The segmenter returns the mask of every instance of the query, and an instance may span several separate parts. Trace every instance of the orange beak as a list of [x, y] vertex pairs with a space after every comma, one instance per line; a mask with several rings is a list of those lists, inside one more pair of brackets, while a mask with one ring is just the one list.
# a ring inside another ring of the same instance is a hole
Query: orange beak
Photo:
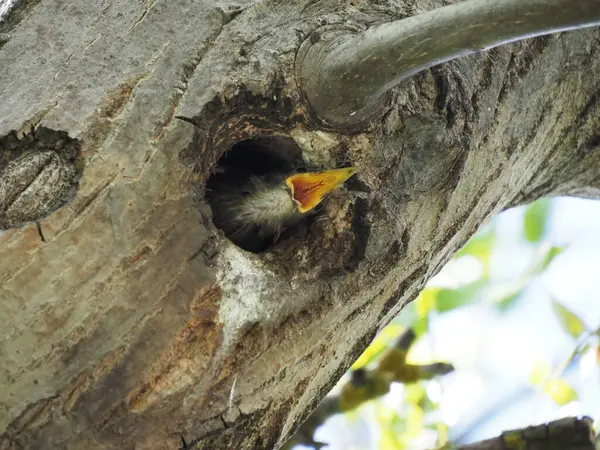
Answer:
[[323, 200], [324, 196], [342, 184], [349, 178], [356, 173], [357, 168], [353, 167], [336, 169], [317, 172], [296, 174], [287, 178], [286, 183], [291, 191], [292, 199], [296, 202], [298, 209], [301, 213], [305, 213], [311, 210], [315, 207]]

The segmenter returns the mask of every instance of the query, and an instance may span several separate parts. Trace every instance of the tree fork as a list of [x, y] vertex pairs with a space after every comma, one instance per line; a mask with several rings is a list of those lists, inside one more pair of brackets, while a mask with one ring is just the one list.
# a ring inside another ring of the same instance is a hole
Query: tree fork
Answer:
[[511, 42], [547, 34], [598, 25], [600, 21], [600, 0], [584, 0], [576, 2], [569, 0], [466, 0], [401, 20], [373, 26], [365, 30], [353, 30], [347, 26], [328, 26], [313, 33], [299, 54], [297, 73], [301, 88], [318, 117], [328, 124], [342, 126], [367, 120], [377, 108], [383, 94], [403, 80], [435, 65], [477, 52], [487, 50]]

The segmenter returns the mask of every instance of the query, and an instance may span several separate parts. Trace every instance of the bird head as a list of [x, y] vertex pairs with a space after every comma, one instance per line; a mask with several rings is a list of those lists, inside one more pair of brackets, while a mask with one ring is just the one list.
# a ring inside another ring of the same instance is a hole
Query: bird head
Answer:
[[357, 171], [356, 167], [347, 167], [345, 168], [328, 170], [315, 172], [299, 173], [293, 175], [286, 178], [285, 182], [291, 193], [292, 198], [299, 212], [304, 214], [315, 208], [323, 199], [326, 195], [341, 185]]

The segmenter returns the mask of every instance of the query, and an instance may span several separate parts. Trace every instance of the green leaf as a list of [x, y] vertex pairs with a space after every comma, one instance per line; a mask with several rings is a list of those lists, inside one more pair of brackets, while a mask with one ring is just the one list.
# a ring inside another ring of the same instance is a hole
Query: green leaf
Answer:
[[536, 361], [534, 365], [529, 376], [529, 380], [530, 384], [535, 385], [541, 385], [546, 382], [549, 378], [551, 374], [551, 370], [548, 364], [541, 361]]
[[399, 337], [401, 333], [405, 331], [405, 327], [403, 327], [397, 323], [392, 322], [381, 331], [356, 361], [352, 364], [352, 369], [355, 370], [366, 366], [377, 359], [388, 349], [389, 345]]
[[527, 206], [524, 216], [524, 236], [527, 241], [534, 243], [540, 241], [545, 231], [550, 208], [550, 203], [548, 199], [541, 199]]
[[424, 414], [422, 409], [418, 406], [414, 406], [410, 408], [406, 417], [406, 429], [404, 439], [414, 439], [418, 437], [422, 434], [424, 428], [423, 423]]
[[577, 400], [578, 397], [576, 392], [566, 381], [558, 379], [554, 379], [546, 382], [543, 389], [545, 393], [549, 395], [557, 405], [561, 406], [569, 403], [573, 401]]
[[455, 448], [449, 440], [449, 432], [448, 427], [444, 422], [440, 422], [436, 424], [436, 430], [438, 434], [436, 445], [438, 447], [442, 447], [443, 449], [450, 450], [453, 448]]
[[428, 331], [429, 323], [429, 317], [424, 317], [420, 319], [419, 319], [413, 323], [412, 328], [417, 338], [421, 336], [427, 332]]
[[436, 297], [436, 307], [437, 311], [442, 312], [448, 311], [471, 304], [477, 299], [478, 295], [488, 282], [484, 278], [477, 281], [454, 289], [446, 289], [440, 288]]
[[523, 291], [523, 286], [519, 286], [519, 287], [511, 291], [507, 294], [498, 299], [494, 303], [495, 305], [501, 312], [505, 312], [515, 305], [517, 301], [521, 295]]
[[398, 450], [403, 448], [403, 447], [396, 434], [392, 429], [385, 427], [380, 427], [381, 437], [380, 435], [379, 448], [381, 450]]
[[484, 270], [483, 277], [487, 278], [489, 271], [489, 263], [492, 250], [496, 240], [496, 234], [493, 226], [491, 225], [476, 233], [456, 254], [454, 259], [469, 255], [478, 258], [484, 266]]
[[583, 333], [587, 330], [585, 325], [581, 318], [567, 308], [555, 299], [552, 299], [552, 305], [555, 312], [564, 331], [576, 339]]
[[534, 266], [532, 272], [532, 273], [537, 274], [542, 272], [547, 269], [547, 268], [556, 256], [560, 255], [565, 249], [564, 247], [559, 247], [553, 246], [548, 249]]
[[406, 424], [404, 419], [399, 417], [394, 411], [377, 404], [375, 410], [375, 417], [379, 426], [380, 431], [379, 450], [403, 450], [406, 446], [402, 439]]
[[490, 227], [480, 231], [477, 233], [456, 253], [455, 258], [457, 258], [468, 255], [474, 256], [481, 259], [481, 258], [489, 256], [495, 240], [495, 233], [494, 229], [491, 225]]
[[427, 287], [422, 290], [417, 298], [414, 302], [416, 306], [417, 314], [419, 318], [427, 317], [431, 310], [435, 309], [437, 293], [442, 289], [434, 287]]
[[405, 397], [404, 404], [416, 405], [418, 406], [422, 404], [423, 400], [426, 398], [427, 394], [425, 388], [419, 383], [409, 384], [404, 386], [405, 392]]

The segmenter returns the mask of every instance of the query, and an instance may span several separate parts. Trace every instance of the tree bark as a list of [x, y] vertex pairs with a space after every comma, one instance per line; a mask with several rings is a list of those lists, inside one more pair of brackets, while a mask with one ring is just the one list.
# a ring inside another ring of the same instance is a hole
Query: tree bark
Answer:
[[[373, 2], [243, 0], [101, 1], [24, 0], [16, 5], [0, 28], [0, 225], [8, 230], [0, 237], [0, 449], [177, 449], [182, 437], [196, 449], [269, 449], [282, 445], [381, 328], [407, 304], [479, 226], [499, 211], [547, 195], [576, 195], [598, 198], [600, 190], [600, 32], [590, 29], [532, 39], [447, 63], [406, 80], [390, 92], [376, 119], [357, 128], [326, 128], [315, 120], [296, 83], [294, 62], [297, 51], [318, 27], [346, 25], [362, 28], [399, 19], [449, 3], [436, 0]], [[253, 142], [279, 154], [300, 151], [305, 160], [328, 167], [350, 163], [361, 169], [355, 181], [329, 198], [319, 218], [289, 233], [265, 253], [249, 253], [238, 248], [214, 227], [204, 194], [206, 182], [222, 155], [235, 144], [258, 136], [278, 138]]]
[[581, 0], [575, 3], [569, 0], [467, 0], [404, 19], [370, 27], [360, 32], [326, 27], [321, 33], [315, 32], [311, 43], [301, 50], [298, 71], [301, 84], [311, 105], [325, 122], [342, 125], [364, 119], [383, 94], [404, 79], [428, 68], [460, 57], [526, 38], [591, 26], [600, 25], [600, 0]]
[[591, 419], [587, 418], [578, 419], [573, 417], [569, 417], [545, 424], [534, 426], [530, 426], [524, 429], [505, 431], [498, 437], [459, 447], [457, 450], [503, 450], [513, 448], [523, 448], [535, 450], [596, 450], [595, 439]]

